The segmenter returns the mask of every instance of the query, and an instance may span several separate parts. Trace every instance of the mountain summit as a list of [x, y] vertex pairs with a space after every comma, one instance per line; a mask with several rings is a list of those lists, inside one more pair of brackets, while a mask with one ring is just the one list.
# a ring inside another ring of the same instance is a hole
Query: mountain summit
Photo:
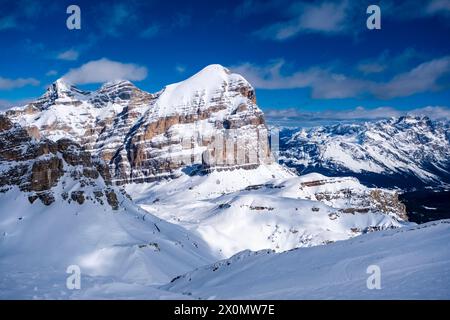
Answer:
[[[208, 171], [212, 167], [252, 167], [271, 161], [268, 140], [268, 133], [263, 114], [256, 104], [254, 89], [242, 76], [233, 73], [222, 66], [215, 64], [206, 67], [188, 79], [165, 87], [157, 93], [148, 93], [138, 88], [128, 81], [115, 81], [104, 84], [100, 89], [90, 92], [82, 91], [60, 79], [53, 83], [42, 97], [21, 108], [16, 108], [7, 112], [12, 121], [16, 122], [25, 128], [35, 128], [42, 136], [54, 141], [63, 138], [70, 139], [85, 146], [94, 155], [99, 157], [108, 163], [114, 181], [118, 184], [147, 181], [178, 175], [177, 170], [187, 165], [207, 165]], [[231, 155], [231, 160], [225, 156], [226, 142], [244, 153]], [[213, 157], [220, 159], [212, 164]], [[240, 142], [244, 148], [237, 147]], [[245, 139], [238, 143], [238, 138]]]

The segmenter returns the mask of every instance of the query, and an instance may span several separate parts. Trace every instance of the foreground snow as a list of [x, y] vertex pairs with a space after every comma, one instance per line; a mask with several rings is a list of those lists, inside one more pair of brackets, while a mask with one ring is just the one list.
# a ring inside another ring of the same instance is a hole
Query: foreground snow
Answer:
[[[203, 267], [182, 276], [162, 288], [173, 292], [182, 293], [189, 297], [208, 299], [450, 299], [450, 220], [442, 220], [420, 225], [394, 230], [376, 232], [333, 244], [309, 248], [302, 248], [279, 254], [267, 250], [256, 252], [244, 251], [227, 260], [221, 261], [207, 267]], [[381, 289], [368, 290], [366, 283], [367, 279], [370, 275], [365, 272], [370, 265], [378, 265], [381, 270]]]
[[[36, 298], [40, 299], [49, 298], [53, 299], [102, 297], [109, 298], [125, 298], [129, 297], [150, 298], [165, 297], [159, 291], [148, 286], [166, 283], [175, 276], [199, 266], [216, 261], [218, 257], [211, 254], [208, 246], [198, 237], [191, 234], [181, 227], [168, 223], [153, 216], [136, 206], [125, 197], [119, 194], [120, 208], [114, 211], [110, 206], [87, 201], [82, 206], [59, 199], [49, 207], [39, 202], [30, 204], [26, 194], [15, 188], [0, 196], [1, 209], [0, 230], [0, 299], [20, 298], [29, 299]], [[82, 291], [71, 291], [66, 288], [66, 270], [69, 265], [77, 265], [81, 268]], [[54, 190], [57, 197], [61, 192], [59, 184]]]
[[[409, 224], [403, 220], [396, 208], [386, 207], [383, 212], [375, 204], [372, 194], [373, 190], [361, 185], [355, 178], [331, 178], [318, 174], [311, 174], [299, 177], [277, 164], [261, 166], [253, 170], [215, 171], [205, 176], [192, 176], [184, 175], [176, 179], [146, 184], [132, 184], [125, 187], [136, 203], [149, 212], [162, 219], [181, 226], [198, 235], [219, 255], [224, 258], [246, 249], [257, 250], [270, 248], [279, 252], [298, 247], [313, 246], [346, 239], [370, 231], [378, 229], [396, 228]], [[384, 190], [387, 197], [391, 197], [391, 193]]]

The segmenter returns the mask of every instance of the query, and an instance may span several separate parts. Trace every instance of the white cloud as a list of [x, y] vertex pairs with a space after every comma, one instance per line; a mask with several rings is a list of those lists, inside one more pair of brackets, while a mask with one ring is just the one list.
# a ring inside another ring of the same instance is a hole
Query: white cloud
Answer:
[[230, 67], [233, 71], [240, 73], [249, 80], [256, 88], [273, 89], [312, 88], [312, 98], [326, 99], [354, 97], [367, 90], [371, 85], [370, 81], [354, 79], [343, 74], [335, 73], [330, 70], [318, 67], [314, 67], [301, 71], [297, 71], [289, 75], [285, 75], [281, 73], [281, 69], [285, 64], [285, 60], [276, 60], [264, 66], [258, 66], [253, 64], [247, 63], [238, 66]]
[[19, 88], [29, 85], [37, 86], [40, 82], [36, 79], [32, 78], [20, 78], [14, 79], [4, 78], [0, 76], [0, 90], [8, 90], [12, 89]]
[[299, 120], [299, 119], [312, 121], [317, 120], [358, 120], [365, 119], [370, 120], [402, 116], [402, 112], [390, 107], [380, 107], [371, 109], [367, 109], [361, 106], [354, 109], [336, 110], [329, 110], [313, 112], [303, 112], [295, 108], [274, 110], [270, 110], [265, 113], [268, 118], [281, 118], [286, 120], [291, 119]]
[[428, 106], [411, 110], [399, 110], [389, 106], [385, 106], [374, 108], [365, 108], [360, 106], [353, 109], [333, 110], [328, 110], [313, 112], [308, 112], [302, 111], [296, 108], [280, 109], [272, 109], [265, 112], [267, 118], [275, 122], [278, 120], [289, 121], [311, 121], [334, 120], [377, 120], [408, 115], [415, 116], [427, 116], [432, 119], [439, 120], [446, 120], [450, 119], [450, 108], [443, 106]]
[[79, 55], [79, 52], [73, 49], [71, 49], [66, 51], [65, 51], [57, 55], [57, 59], [62, 60], [70, 61], [74, 61], [78, 59]]
[[[330, 69], [326, 69], [319, 67], [314, 67], [304, 70], [297, 71], [286, 75], [282, 73], [282, 69], [286, 62], [282, 59], [274, 61], [266, 65], [260, 66], [254, 64], [248, 63], [230, 67], [234, 71], [243, 75], [251, 83], [257, 88], [268, 89], [277, 89], [310, 88], [312, 97], [319, 99], [334, 99], [358, 97], [364, 95], [370, 95], [385, 99], [407, 96], [423, 92], [434, 91], [448, 88], [450, 85], [448, 78], [450, 74], [450, 56], [445, 56], [421, 64], [411, 70], [397, 75], [387, 82], [377, 82], [361, 78], [354, 77], [341, 73], [334, 72]], [[448, 79], [441, 83], [440, 79]]]
[[147, 76], [147, 71], [146, 67], [140, 66], [135, 64], [112, 61], [105, 58], [99, 60], [91, 61], [78, 68], [69, 70], [69, 72], [62, 77], [70, 83], [77, 84], [100, 83], [117, 80], [124, 80], [139, 81], [145, 79]]
[[434, 119], [438, 119], [449, 120], [450, 118], [450, 109], [449, 107], [441, 106], [426, 106], [428, 107], [419, 108], [408, 111], [407, 114], [412, 115], [423, 116], [427, 116], [430, 118]]
[[406, 96], [421, 92], [434, 91], [441, 89], [445, 89], [450, 86], [450, 82], [439, 84], [439, 78], [450, 75], [450, 55], [423, 63], [409, 71], [398, 75], [388, 82], [387, 83], [378, 85], [374, 88], [373, 93], [377, 96], [383, 98], [390, 98]]

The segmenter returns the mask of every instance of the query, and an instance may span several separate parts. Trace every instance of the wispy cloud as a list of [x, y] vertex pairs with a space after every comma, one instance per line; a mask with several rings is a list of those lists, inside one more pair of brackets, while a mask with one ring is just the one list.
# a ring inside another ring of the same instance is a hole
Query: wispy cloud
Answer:
[[51, 69], [53, 70], [49, 70], [46, 74], [46, 76], [54, 76], [58, 74], [58, 71]]
[[26, 105], [28, 103], [36, 99], [34, 98], [27, 98], [23, 99], [15, 100], [10, 100], [0, 99], [0, 111], [9, 109], [13, 107]]
[[35, 28], [39, 22], [38, 20], [48, 16], [50, 14], [54, 13], [58, 6], [55, 1], [47, 0], [36, 1], [32, 0], [19, 0], [15, 1], [0, 1], [0, 6], [2, 10], [2, 17], [0, 17], [0, 32], [4, 30], [29, 30]]
[[450, 82], [448, 78], [442, 82], [438, 81], [444, 78], [450, 76], [450, 56], [445, 56], [447, 57], [438, 58], [421, 64], [409, 71], [398, 75], [386, 83], [379, 84], [375, 85], [371, 91], [378, 97], [389, 99], [390, 98], [408, 96], [417, 93], [440, 90], [450, 88]]
[[255, 15], [265, 13], [271, 10], [283, 8], [287, 2], [286, 0], [244, 0], [234, 9], [233, 14], [236, 18], [244, 18]]
[[39, 85], [40, 82], [36, 79], [32, 78], [22, 78], [12, 79], [0, 77], [0, 90], [9, 90], [24, 87], [30, 85], [35, 86]]
[[234, 71], [241, 74], [245, 77], [257, 88], [270, 89], [312, 88], [312, 98], [326, 99], [345, 98], [357, 96], [365, 91], [371, 86], [371, 82], [364, 80], [352, 78], [340, 73], [335, 73], [328, 69], [324, 69], [320, 67], [314, 67], [301, 71], [297, 71], [287, 75], [281, 73], [282, 69], [285, 64], [284, 60], [280, 59], [263, 66], [246, 63], [237, 66], [229, 67]]
[[7, 16], [0, 18], [0, 31], [4, 30], [13, 29], [17, 26], [16, 18], [13, 16]]
[[161, 28], [159, 24], [153, 23], [152, 24], [146, 27], [140, 34], [141, 37], [147, 39], [152, 38], [158, 35], [160, 31]]
[[439, 14], [449, 15], [450, 13], [450, 0], [432, 0], [428, 5], [425, 12], [432, 15]]
[[349, 12], [351, 8], [347, 1], [340, 1], [336, 2], [324, 1], [317, 3], [300, 2], [292, 6], [292, 12], [297, 14], [290, 18], [264, 27], [254, 32], [255, 35], [261, 38], [282, 41], [293, 37], [303, 32], [311, 33], [335, 34], [348, 32], [352, 21], [349, 17]]
[[187, 13], [177, 12], [172, 15], [172, 19], [167, 21], [161, 22], [152, 22], [151, 24], [144, 26], [139, 34], [140, 38], [148, 38], [146, 39], [152, 38], [178, 30], [183, 29], [187, 27], [191, 24], [192, 15]]
[[357, 65], [358, 70], [365, 74], [381, 73], [381, 72], [385, 71], [387, 66], [385, 64], [378, 62], [363, 62]]
[[327, 120], [331, 121], [348, 120], [377, 120], [408, 115], [413, 116], [427, 116], [433, 119], [439, 120], [443, 119], [446, 120], [450, 119], [450, 108], [445, 106], [428, 106], [411, 110], [401, 110], [388, 106], [384, 106], [376, 108], [365, 108], [361, 106], [352, 109], [332, 110], [328, 110], [313, 112], [306, 112], [295, 108], [283, 109], [272, 109], [265, 112], [266, 117], [272, 122], [281, 122], [285, 123], [303, 121], [322, 121]]
[[182, 74], [186, 72], [186, 67], [183, 65], [178, 64], [175, 66], [175, 70], [180, 74]]
[[286, 63], [282, 59], [273, 61], [263, 66], [247, 63], [230, 67], [234, 71], [243, 75], [257, 88], [272, 89], [311, 88], [311, 97], [319, 99], [334, 99], [359, 97], [365, 95], [370, 95], [384, 99], [408, 96], [418, 93], [445, 89], [450, 86], [448, 78], [450, 74], [450, 55], [425, 62], [408, 71], [398, 74], [388, 81], [384, 82], [377, 82], [364, 78], [360, 78], [320, 67], [313, 67], [288, 74], [283, 74], [282, 69]]
[[383, 51], [379, 56], [373, 59], [366, 59], [357, 63], [357, 70], [367, 75], [375, 73], [380, 73], [384, 71], [396, 71], [404, 69], [412, 63], [417, 62], [426, 58], [425, 55], [417, 51], [413, 48], [406, 48], [404, 51], [396, 55], [394, 55], [388, 50]]
[[184, 28], [190, 25], [191, 23], [192, 18], [191, 14], [179, 12], [173, 15], [172, 28]]
[[112, 4], [104, 5], [98, 7], [100, 18], [98, 21], [100, 30], [103, 34], [115, 37], [122, 35], [127, 26], [128, 26], [136, 21], [138, 16], [136, 10], [136, 6], [134, 2], [130, 2], [129, 4], [125, 3], [116, 3]]
[[76, 84], [101, 83], [116, 80], [124, 80], [139, 81], [145, 79], [147, 76], [147, 67], [129, 63], [123, 63], [103, 58], [102, 59], [89, 62], [76, 69], [71, 69], [68, 73], [63, 76], [63, 78], [71, 83]]
[[57, 59], [62, 60], [70, 61], [74, 61], [78, 59], [79, 55], [79, 52], [73, 49], [69, 49], [69, 50], [62, 52], [57, 55]]
[[[277, 22], [267, 24], [251, 34], [263, 39], [279, 41], [285, 41], [303, 33], [318, 33], [328, 35], [355, 35], [365, 30], [366, 9], [368, 4], [361, 1], [338, 0], [304, 1], [291, 1], [273, 0], [269, 1], [247, 0], [235, 8], [234, 13], [238, 18], [265, 13], [269, 8], [280, 14]], [[383, 0], [378, 2], [381, 8], [383, 17], [392, 20], [411, 20], [421, 18], [427, 18], [440, 15], [446, 17], [443, 21], [447, 21], [450, 14], [450, 0], [429, 0], [421, 1], [399, 0]]]

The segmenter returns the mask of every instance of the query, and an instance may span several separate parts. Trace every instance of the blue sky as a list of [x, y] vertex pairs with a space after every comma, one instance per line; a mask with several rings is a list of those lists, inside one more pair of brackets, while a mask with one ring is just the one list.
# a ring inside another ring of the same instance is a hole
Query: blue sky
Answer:
[[[114, 77], [127, 78], [143, 89], [152, 92], [160, 90], [164, 85], [182, 80], [209, 64], [218, 63], [244, 75], [257, 89], [258, 104], [273, 116], [282, 116], [318, 112], [356, 112], [378, 115], [388, 115], [429, 106], [440, 106], [440, 111], [448, 109], [450, 96], [450, 0], [404, 1], [326, 1], [245, 0], [239, 1], [159, 1], [155, 0], [101, 1], [62, 1], [0, 0], [0, 105], [19, 104], [42, 94], [46, 86], [64, 75], [83, 88], [96, 88], [102, 82]], [[366, 25], [366, 9], [372, 3], [381, 7], [381, 30], [367, 30]], [[71, 4], [77, 4], [81, 9], [81, 30], [68, 30], [66, 26], [66, 8]]]

